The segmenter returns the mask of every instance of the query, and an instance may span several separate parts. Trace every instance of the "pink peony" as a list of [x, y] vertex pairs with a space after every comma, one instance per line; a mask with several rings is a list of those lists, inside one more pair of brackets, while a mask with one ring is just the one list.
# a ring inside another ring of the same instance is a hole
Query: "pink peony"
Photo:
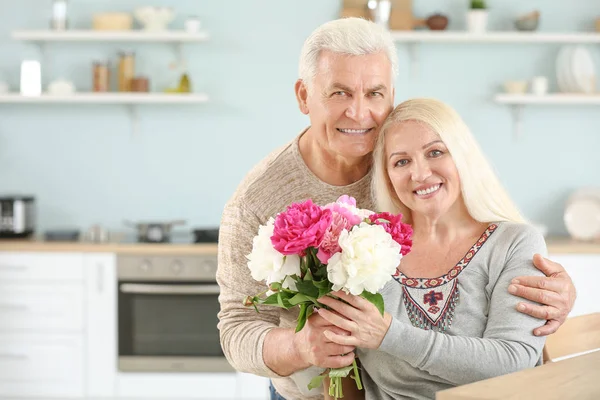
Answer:
[[347, 219], [340, 213], [333, 212], [332, 222], [325, 234], [319, 248], [317, 255], [318, 259], [324, 264], [326, 264], [331, 256], [337, 252], [341, 251], [341, 248], [338, 242], [340, 234], [344, 229], [350, 230]]
[[359, 210], [356, 207], [356, 200], [353, 198], [346, 195], [342, 195], [335, 203], [326, 204], [325, 208], [330, 209], [336, 214], [340, 214], [347, 222], [346, 227], [349, 231], [352, 226], [359, 224], [362, 220], [361, 216], [357, 214]]
[[383, 226], [386, 232], [388, 232], [397, 243], [401, 245], [401, 253], [404, 257], [410, 251], [412, 244], [412, 238], [413, 230], [410, 225], [401, 222], [402, 214], [394, 215], [388, 212], [379, 213], [370, 215], [369, 218], [375, 224]]
[[309, 199], [303, 203], [294, 203], [288, 207], [285, 211], [277, 215], [275, 219], [273, 236], [270, 237], [274, 248], [282, 254], [287, 255], [297, 254], [304, 255], [306, 249], [310, 247], [318, 247], [323, 239], [324, 234], [332, 223], [332, 211], [316, 205]]

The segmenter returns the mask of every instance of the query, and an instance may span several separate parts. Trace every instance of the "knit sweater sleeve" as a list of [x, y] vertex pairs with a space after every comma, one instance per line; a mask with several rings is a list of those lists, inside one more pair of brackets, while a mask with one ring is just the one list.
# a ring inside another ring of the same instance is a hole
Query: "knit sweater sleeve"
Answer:
[[254, 237], [258, 232], [258, 228], [261, 223], [258, 217], [237, 201], [231, 201], [225, 206], [220, 225], [218, 253], [218, 266], [216, 278], [220, 288], [219, 302], [221, 307], [218, 315], [221, 346], [227, 359], [236, 370], [266, 377], [280, 377], [267, 367], [263, 359], [263, 344], [268, 331], [279, 325], [279, 309], [275, 307], [259, 307], [259, 313], [252, 307], [243, 306], [243, 301], [247, 296], [256, 294], [267, 289], [264, 283], [258, 282], [253, 279], [247, 266], [246, 255], [250, 254]]
[[501, 254], [492, 247], [490, 259], [490, 281], [491, 291], [487, 324], [482, 337], [452, 336], [448, 334], [417, 328], [407, 323], [394, 319], [379, 349], [405, 361], [414, 367], [446, 380], [453, 385], [461, 385], [513, 372], [534, 366], [539, 362], [546, 337], [537, 337], [533, 335], [532, 330], [545, 322], [516, 311], [516, 305], [521, 301], [527, 301], [508, 293], [507, 289], [512, 279], [518, 276], [529, 275], [543, 275], [531, 264], [534, 253], [546, 254], [546, 247], [543, 237], [528, 226], [515, 235], [507, 253]]

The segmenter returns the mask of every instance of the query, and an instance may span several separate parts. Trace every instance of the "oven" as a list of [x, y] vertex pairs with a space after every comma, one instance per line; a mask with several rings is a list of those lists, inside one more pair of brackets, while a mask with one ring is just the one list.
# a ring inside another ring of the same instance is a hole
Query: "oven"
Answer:
[[118, 294], [118, 369], [124, 372], [230, 372], [234, 371], [222, 352], [217, 328], [219, 305], [218, 299], [219, 289], [215, 279], [217, 264], [216, 255], [188, 256], [181, 257], [166, 256], [119, 255], [117, 259]]

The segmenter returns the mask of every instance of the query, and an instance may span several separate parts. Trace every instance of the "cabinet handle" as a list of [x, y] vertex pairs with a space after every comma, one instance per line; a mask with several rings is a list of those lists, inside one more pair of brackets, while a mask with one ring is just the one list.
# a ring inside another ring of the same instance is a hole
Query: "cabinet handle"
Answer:
[[23, 272], [27, 270], [27, 266], [21, 265], [0, 265], [0, 270], [9, 271], [18, 271]]
[[10, 353], [0, 353], [0, 359], [4, 359], [23, 360], [28, 360], [29, 358], [28, 356], [24, 354]]
[[27, 311], [29, 310], [29, 306], [22, 304], [0, 304], [0, 312], [3, 311]]
[[104, 289], [104, 269], [102, 264], [97, 264], [96, 267], [96, 271], [97, 277], [96, 278], [97, 286], [97, 290], [99, 294], [103, 293]]

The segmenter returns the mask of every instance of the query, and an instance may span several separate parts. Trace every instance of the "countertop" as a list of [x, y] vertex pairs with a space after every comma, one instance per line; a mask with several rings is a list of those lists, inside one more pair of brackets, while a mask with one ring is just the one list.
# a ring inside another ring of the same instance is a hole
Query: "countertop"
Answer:
[[[173, 243], [159, 244], [137, 243], [99, 243], [77, 242], [48, 242], [40, 240], [9, 240], [0, 240], [0, 251], [9, 252], [104, 252], [124, 254], [139, 254], [164, 255], [174, 254], [181, 255], [217, 255], [217, 243], [198, 244], [190, 243]], [[600, 254], [600, 241], [588, 242], [576, 241], [567, 237], [547, 237], [548, 254]]]
[[191, 255], [217, 255], [217, 243], [200, 244], [188, 243], [168, 243], [160, 244], [138, 243], [110, 243], [68, 242], [52, 242], [33, 240], [0, 240], [0, 252], [75, 252], [98, 253], [138, 254], [153, 255], [176, 255], [180, 256]]
[[600, 399], [600, 386], [598, 382], [598, 365], [600, 365], [600, 350], [595, 352], [555, 362], [513, 373], [438, 392], [435, 400], [471, 400], [475, 399], [486, 400], [535, 399]]

